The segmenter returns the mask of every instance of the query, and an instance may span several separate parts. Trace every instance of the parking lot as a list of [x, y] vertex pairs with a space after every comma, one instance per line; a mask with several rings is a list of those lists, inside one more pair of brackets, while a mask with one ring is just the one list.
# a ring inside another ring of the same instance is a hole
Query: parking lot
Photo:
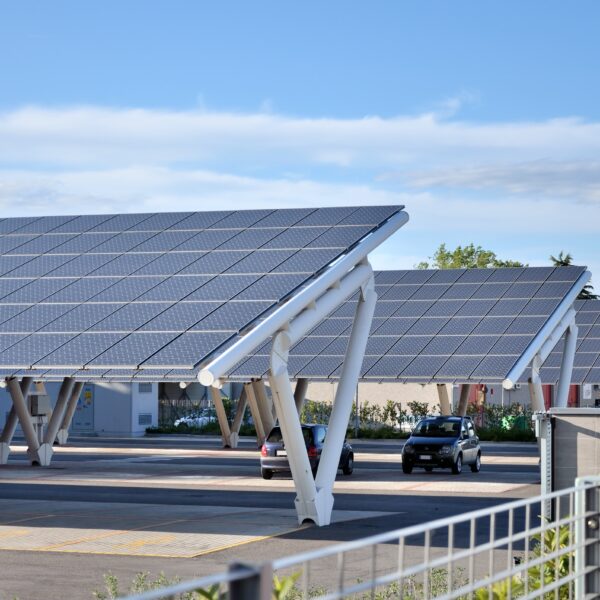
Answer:
[[[187, 578], [222, 570], [231, 560], [259, 561], [492, 505], [512, 498], [528, 496], [538, 492], [537, 447], [531, 444], [484, 444], [483, 470], [478, 474], [464, 471], [458, 478], [447, 471], [414, 471], [412, 475], [403, 475], [400, 468], [401, 441], [355, 441], [356, 464], [353, 476], [337, 475], [333, 524], [323, 528], [297, 526], [292, 479], [283, 475], [266, 482], [259, 476], [259, 455], [253, 441], [244, 439], [237, 450], [221, 450], [218, 438], [162, 437], [127, 440], [94, 438], [77, 438], [67, 447], [58, 449], [51, 468], [32, 468], [26, 463], [24, 449], [18, 446], [7, 466], [0, 468], [0, 530], [1, 598], [34, 598], [41, 588], [51, 597], [92, 598], [92, 591], [101, 587], [104, 573], [113, 572], [125, 586], [140, 571]], [[69, 578], [62, 579], [55, 574], [69, 571]]]

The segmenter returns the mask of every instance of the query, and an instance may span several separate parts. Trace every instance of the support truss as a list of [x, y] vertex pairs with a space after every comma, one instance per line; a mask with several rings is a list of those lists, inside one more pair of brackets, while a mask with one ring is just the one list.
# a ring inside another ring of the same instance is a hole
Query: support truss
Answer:
[[[11, 452], [10, 445], [14, 436], [18, 423], [18, 416], [13, 402], [2, 432], [0, 435], [0, 464], [7, 464], [8, 458]], [[29, 393], [33, 380], [31, 377], [24, 377], [19, 385], [21, 394], [26, 403]]]
[[65, 412], [62, 423], [58, 431], [56, 438], [56, 443], [63, 445], [67, 443], [69, 435], [69, 431], [76, 408], [82, 391], [85, 384], [83, 381], [78, 381], [74, 383], [72, 390]]
[[458, 406], [456, 412], [457, 416], [466, 416], [471, 388], [471, 384], [463, 384], [460, 389], [460, 393]]
[[440, 412], [441, 415], [447, 416], [452, 414], [451, 405], [446, 384], [436, 384], [439, 402]]
[[306, 378], [298, 378], [294, 391], [294, 398], [296, 406], [297, 411], [299, 415], [301, 414], [304, 404], [309, 383], [309, 380]]
[[[33, 465], [49, 466], [54, 452], [53, 446], [57, 439], [61, 429], [67, 431], [74, 412], [76, 403], [84, 383], [77, 383], [72, 379], [67, 377], [62, 382], [53, 411], [45, 429], [46, 417], [31, 414], [29, 398], [33, 378], [26, 377], [20, 382], [15, 377], [7, 379], [7, 385], [12, 401], [12, 407], [3, 430], [0, 436], [0, 464], [6, 464], [10, 451], [10, 445], [18, 423], [20, 423], [27, 445], [28, 458]], [[66, 442], [66, 434], [62, 437]]]
[[[363, 360], [377, 297], [375, 290], [373, 272], [368, 262], [364, 261], [317, 300], [311, 304], [290, 321], [287, 327], [276, 334], [272, 345], [270, 378], [273, 397], [297, 493], [295, 503], [299, 523], [311, 521], [320, 526], [330, 524], [334, 500], [332, 492], [352, 407], [353, 399]], [[337, 306], [352, 294], [356, 289], [360, 289], [360, 296], [333, 406], [326, 438], [315, 478], [312, 473], [288, 371], [288, 360], [290, 348]]]
[[531, 363], [531, 375], [529, 379], [529, 386], [532, 408], [536, 412], [545, 412], [545, 405], [540, 370], [543, 364], [564, 334], [563, 351], [557, 388], [553, 404], [558, 407], [567, 407], [568, 398], [572, 375], [578, 333], [578, 329], [575, 321], [576, 313], [572, 307], [557, 324], [551, 334], [535, 355]]
[[240, 395], [237, 401], [236, 410], [232, 424], [229, 423], [219, 388], [210, 388], [211, 398], [214, 404], [221, 433], [223, 447], [236, 448], [239, 442], [239, 433], [245, 411], [248, 404], [248, 393], [246, 387], [243, 387]]

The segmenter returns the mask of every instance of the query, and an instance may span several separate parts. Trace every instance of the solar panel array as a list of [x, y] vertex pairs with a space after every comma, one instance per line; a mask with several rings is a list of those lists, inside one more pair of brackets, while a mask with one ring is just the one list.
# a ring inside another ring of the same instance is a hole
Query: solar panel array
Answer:
[[[555, 267], [452, 270], [385, 271], [376, 273], [376, 289], [379, 297], [361, 373], [362, 379], [374, 381], [433, 382], [493, 382], [502, 381], [565, 297], [585, 271], [585, 267]], [[315, 379], [327, 379], [339, 376], [352, 325], [356, 302], [355, 298], [341, 306], [292, 349], [289, 362], [291, 376]], [[265, 343], [254, 355], [236, 367], [230, 376], [236, 380], [263, 376], [268, 370], [269, 343]]]
[[240, 332], [250, 326], [399, 211], [401, 207], [338, 207], [301, 209], [15, 218], [0, 219], [0, 368], [3, 376], [51, 372], [56, 376], [73, 375], [77, 370], [88, 369], [78, 375], [89, 380], [115, 369], [120, 378], [140, 374], [140, 369], [191, 369], [212, 353], [233, 341]]
[[[576, 321], [578, 326], [578, 339], [571, 383], [578, 384], [588, 383], [593, 384], [600, 384], [600, 300], [579, 300], [574, 303], [577, 311]], [[550, 384], [556, 384], [559, 377], [564, 339], [561, 339], [551, 353], [540, 371], [540, 377], [543, 383]]]

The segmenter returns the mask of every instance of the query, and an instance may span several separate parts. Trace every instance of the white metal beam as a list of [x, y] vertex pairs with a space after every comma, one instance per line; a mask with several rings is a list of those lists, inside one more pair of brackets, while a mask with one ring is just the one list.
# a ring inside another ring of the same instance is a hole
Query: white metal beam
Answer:
[[560, 407], [567, 407], [570, 387], [578, 335], [578, 329], [574, 317], [571, 323], [565, 332], [565, 336], [558, 384], [557, 389], [555, 406]]
[[61, 385], [53, 411], [46, 430], [43, 441], [38, 450], [38, 454], [41, 466], [49, 466], [54, 452], [53, 447], [59, 429], [63, 421], [67, 407], [72, 391], [75, 382], [72, 378], [66, 377]]
[[56, 442], [60, 445], [66, 444], [69, 436], [69, 429], [82, 391], [85, 384], [83, 381], [76, 381], [72, 389], [71, 393], [65, 412], [62, 423], [56, 437]]
[[459, 416], [466, 416], [471, 388], [470, 383], [461, 385], [459, 401], [456, 413]]
[[299, 415], [301, 414], [305, 400], [307, 391], [308, 390], [309, 380], [306, 378], [297, 378], [296, 385], [294, 391], [294, 399], [297, 411]]
[[25, 437], [28, 448], [27, 452], [30, 460], [33, 464], [41, 465], [42, 461], [38, 451], [40, 446], [29, 409], [17, 378], [12, 377], [7, 379], [7, 385], [17, 416]]
[[274, 335], [284, 327], [311, 303], [316, 301], [320, 297], [357, 264], [366, 258], [368, 254], [394, 233], [408, 221], [408, 214], [402, 211], [394, 215], [384, 224], [364, 239], [356, 246], [346, 254], [338, 259], [319, 276], [282, 305], [242, 337], [237, 342], [211, 361], [200, 370], [198, 377], [201, 384], [208, 386], [217, 384], [218, 379], [222, 377], [242, 359], [247, 356], [268, 338]]
[[529, 379], [529, 387], [531, 403], [533, 412], [545, 412], [545, 404], [542, 385], [539, 372], [543, 361], [541, 359], [540, 355], [536, 355], [532, 362], [532, 367], [531, 376]]
[[359, 379], [377, 298], [373, 275], [362, 289], [356, 309], [354, 321], [341, 373], [329, 422], [328, 430], [324, 444], [315, 481], [319, 495], [323, 496], [322, 503], [316, 507], [323, 510], [317, 517], [316, 523], [320, 525], [329, 524], [333, 505], [333, 487], [351, 414], [355, 391]]
[[253, 389], [264, 432], [265, 437], [267, 437], [273, 428], [275, 423], [275, 420], [273, 416], [273, 402], [267, 393], [264, 381], [262, 379], [258, 380], [253, 380], [251, 384]]
[[[8, 458], [11, 452], [10, 445], [14, 436], [18, 423], [18, 416], [13, 403], [6, 420], [5, 425], [0, 436], [0, 464], [7, 464]], [[33, 380], [31, 377], [23, 377], [20, 384], [21, 389], [21, 393], [26, 402]]]
[[247, 405], [247, 396], [245, 387], [242, 387], [241, 392], [238, 399], [237, 398], [236, 410], [233, 422], [231, 426], [230, 443], [230, 448], [237, 448], [239, 441], [239, 434], [241, 426]]
[[452, 414], [451, 405], [449, 398], [446, 384], [436, 384], [437, 392], [439, 401], [440, 413], [442, 415], [447, 416]]
[[257, 443], [260, 448], [265, 440], [265, 431], [262, 422], [254, 390], [252, 383], [245, 383], [244, 388], [256, 432]]
[[214, 405], [221, 433], [222, 441], [224, 447], [236, 447], [231, 445], [232, 444], [231, 435], [231, 431], [222, 398], [220, 389], [213, 387], [209, 388], [212, 401]]

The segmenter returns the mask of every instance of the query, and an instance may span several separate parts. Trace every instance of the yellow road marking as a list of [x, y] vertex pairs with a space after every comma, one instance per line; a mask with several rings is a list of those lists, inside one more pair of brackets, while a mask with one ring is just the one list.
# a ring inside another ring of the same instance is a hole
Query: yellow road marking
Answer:
[[30, 530], [24, 529], [16, 529], [18, 530], [0, 531], [0, 539], [5, 539], [13, 537], [19, 537], [28, 535], [30, 532]]
[[164, 534], [166, 535], [156, 536], [154, 538], [144, 539], [137, 540], [121, 544], [116, 545], [117, 548], [126, 548], [134, 550], [134, 549], [143, 547], [149, 545], [158, 545], [162, 543], [169, 542], [177, 539], [177, 536], [172, 534]]
[[34, 550], [41, 551], [51, 551], [56, 550], [62, 547], [74, 545], [87, 542], [91, 542], [133, 532], [134, 531], [141, 531], [156, 527], [159, 527], [187, 521], [187, 519], [179, 519], [170, 521], [158, 523], [151, 523], [143, 527], [135, 528], [127, 530], [113, 530], [102, 534], [89, 536], [59, 543], [48, 546], [37, 548]]

